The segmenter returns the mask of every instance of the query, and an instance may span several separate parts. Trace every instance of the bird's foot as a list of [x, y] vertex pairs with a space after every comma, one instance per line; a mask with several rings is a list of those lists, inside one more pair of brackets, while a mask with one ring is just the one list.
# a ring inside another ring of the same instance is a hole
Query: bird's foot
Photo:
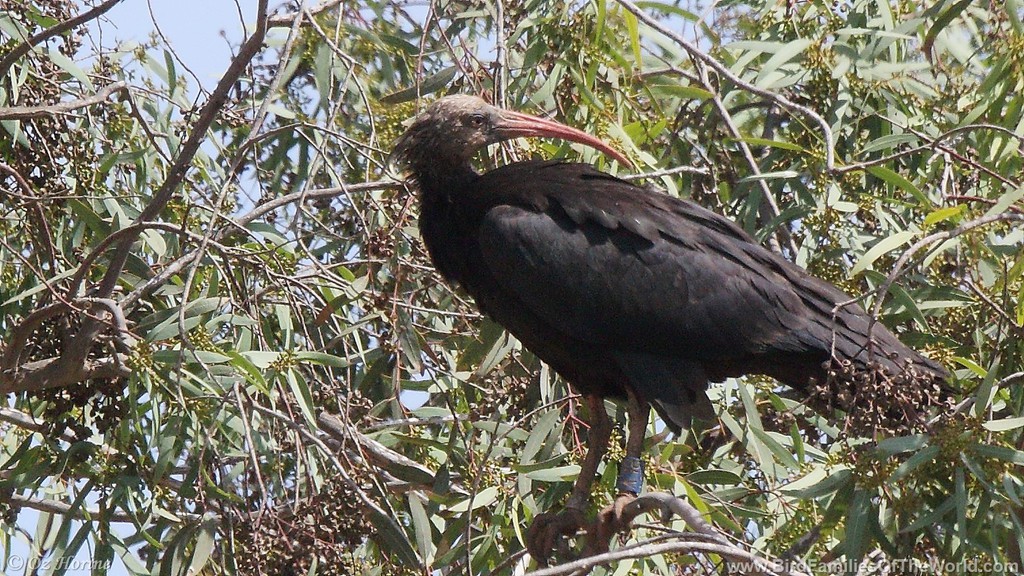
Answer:
[[559, 557], [567, 557], [568, 549], [567, 538], [575, 536], [581, 528], [587, 527], [583, 512], [579, 509], [574, 507], [566, 507], [562, 512], [541, 514], [535, 517], [526, 534], [526, 546], [531, 556], [541, 565], [546, 565], [553, 552]]
[[616, 487], [618, 494], [614, 502], [599, 513], [594, 526], [589, 535], [587, 550], [589, 554], [605, 553], [608, 549], [612, 538], [617, 534], [628, 530], [634, 518], [638, 515], [638, 511], [628, 506], [635, 501], [642, 490], [644, 477], [644, 469], [642, 461], [637, 456], [626, 456], [620, 464]]
[[615, 535], [628, 530], [637, 514], [630, 506], [638, 497], [630, 493], [620, 493], [611, 504], [599, 512], [593, 528], [588, 538], [587, 551], [588, 555], [603, 553], [608, 551], [612, 539]]

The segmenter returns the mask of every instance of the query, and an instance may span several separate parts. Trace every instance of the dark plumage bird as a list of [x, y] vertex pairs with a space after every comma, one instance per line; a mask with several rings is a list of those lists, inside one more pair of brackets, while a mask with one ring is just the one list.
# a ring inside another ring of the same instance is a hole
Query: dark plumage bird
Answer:
[[630, 420], [627, 454], [620, 472], [620, 492], [639, 493], [641, 448], [651, 406], [674, 429], [688, 426], [693, 416], [713, 417], [705, 392], [708, 382], [752, 373], [769, 375], [800, 391], [828, 378], [830, 360], [854, 373], [872, 370], [891, 376], [910, 372], [916, 379], [941, 380], [946, 370], [907, 347], [857, 305], [844, 293], [759, 245], [732, 221], [690, 202], [643, 189], [586, 165], [553, 161], [517, 162], [480, 175], [470, 165], [470, 158], [485, 145], [520, 136], [556, 137], [588, 145], [628, 164], [618, 152], [590, 135], [551, 121], [496, 108], [473, 96], [446, 96], [418, 116], [396, 144], [392, 158], [408, 166], [421, 195], [420, 231], [438, 272], [473, 296], [480, 309], [506, 328], [585, 397], [591, 413], [591, 447], [563, 514], [538, 516], [528, 536], [530, 551], [542, 562], [556, 538], [579, 527], [594, 475], [606, 448], [610, 427], [602, 398], [626, 399]]

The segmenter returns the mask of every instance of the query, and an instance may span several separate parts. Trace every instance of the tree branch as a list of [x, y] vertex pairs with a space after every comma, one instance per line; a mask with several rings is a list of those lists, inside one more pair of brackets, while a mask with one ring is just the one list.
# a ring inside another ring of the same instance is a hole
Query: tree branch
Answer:
[[24, 363], [13, 369], [0, 373], [0, 396], [10, 393], [33, 392], [58, 387], [64, 387], [90, 379], [99, 378], [122, 378], [130, 376], [132, 372], [125, 364], [126, 357], [116, 353], [113, 357], [102, 359], [79, 359], [74, 355], [63, 355], [58, 357]]
[[59, 35], [100, 16], [101, 16], [123, 0], [107, 0], [107, 1], [75, 17], [55, 25], [32, 36], [9, 53], [0, 62], [0, 78], [6, 77], [10, 68], [17, 60], [26, 55], [36, 46], [55, 36]]
[[127, 83], [119, 81], [105, 86], [89, 97], [45, 106], [17, 106], [0, 108], [0, 120], [18, 120], [65, 114], [76, 110], [105, 102], [116, 92], [127, 90]]
[[[95, 509], [87, 509], [83, 506], [74, 506], [66, 502], [50, 499], [40, 499], [14, 494], [10, 498], [10, 504], [16, 507], [28, 508], [45, 512], [67, 516], [80, 520], [92, 521], [105, 517], [114, 522], [133, 523], [138, 520], [127, 513], [103, 511]], [[178, 516], [186, 518], [195, 516], [187, 513], [179, 513]]]
[[705, 535], [692, 533], [677, 533], [669, 537], [676, 541], [664, 542], [665, 537], [658, 538], [624, 547], [605, 553], [587, 557], [528, 573], [527, 576], [560, 576], [570, 574], [586, 574], [596, 567], [624, 560], [649, 557], [667, 554], [715, 554], [741, 565], [737, 572], [744, 574], [757, 574], [787, 576], [811, 576], [807, 572], [790, 570], [785, 564], [768, 560], [733, 545], [706, 541]]

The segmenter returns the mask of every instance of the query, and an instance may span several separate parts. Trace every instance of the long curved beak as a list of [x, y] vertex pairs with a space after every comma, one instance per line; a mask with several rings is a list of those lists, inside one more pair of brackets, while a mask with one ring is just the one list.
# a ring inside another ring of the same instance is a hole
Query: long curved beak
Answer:
[[504, 138], [529, 137], [549, 137], [558, 138], [586, 145], [602, 152], [612, 158], [629, 167], [634, 166], [626, 156], [603, 141], [587, 133], [554, 121], [517, 112], [505, 110], [500, 110], [500, 120], [493, 128]]

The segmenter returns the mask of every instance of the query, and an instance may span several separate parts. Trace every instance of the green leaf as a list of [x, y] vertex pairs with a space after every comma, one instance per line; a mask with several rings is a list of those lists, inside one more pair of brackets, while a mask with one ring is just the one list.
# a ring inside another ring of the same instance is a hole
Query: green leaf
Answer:
[[936, 456], [940, 453], [941, 447], [936, 445], [932, 445], [924, 448], [919, 451], [898, 466], [889, 477], [889, 480], [894, 482], [902, 479], [924, 464], [933, 461]]
[[566, 481], [574, 479], [578, 477], [581, 466], [574, 464], [550, 468], [544, 468], [525, 473], [525, 476], [532, 480], [548, 482]]
[[812, 40], [805, 38], [798, 38], [787, 43], [774, 52], [773, 56], [760, 68], [756, 82], [759, 85], [781, 66], [789, 62], [805, 51], [812, 44]]
[[211, 515], [202, 521], [198, 528], [197, 536], [194, 545], [192, 556], [187, 573], [190, 574], [200, 574], [208, 562], [215, 548], [215, 539], [217, 535], [218, 519]]
[[448, 507], [448, 511], [454, 513], [459, 513], [466, 512], [472, 509], [473, 510], [490, 505], [496, 501], [498, 494], [498, 487], [492, 486], [482, 490], [474, 496], [465, 499], [453, 505]]
[[295, 359], [300, 362], [307, 362], [324, 366], [329, 366], [339, 368], [344, 368], [350, 366], [351, 362], [349, 359], [327, 353], [312, 351], [301, 351], [295, 353]]
[[790, 151], [801, 152], [805, 152], [804, 148], [794, 143], [770, 139], [754, 137], [744, 137], [739, 139], [727, 139], [727, 141], [741, 141], [754, 146], [765, 146]]
[[170, 51], [164, 49], [164, 57], [167, 74], [167, 81], [169, 94], [172, 98], [177, 89], [177, 79], [174, 59]]
[[877, 450], [882, 453], [888, 455], [892, 455], [905, 452], [920, 450], [927, 444], [929, 437], [924, 434], [916, 434], [908, 436], [887, 438], [879, 442], [877, 446]]
[[408, 566], [419, 566], [419, 558], [404, 531], [395, 520], [375, 506], [370, 509], [369, 517], [371, 523], [374, 527], [371, 537], [376, 541], [384, 553], [390, 556], [394, 553], [402, 563]]
[[884, 166], [871, 166], [866, 169], [869, 173], [891, 185], [895, 186], [911, 194], [921, 205], [930, 207], [932, 203], [913, 183], [901, 175]]
[[95, 89], [87, 73], [83, 70], [72, 60], [63, 54], [56, 48], [51, 48], [48, 53], [51, 61], [80, 82], [84, 87], [90, 91], [94, 91]]
[[[853, 476], [852, 471], [846, 468], [833, 471], [816, 483], [807, 487], [798, 486], [796, 481], [782, 488], [783, 492], [789, 493], [800, 499], [810, 499], [834, 493], [853, 482]], [[796, 489], [790, 489], [789, 486], [796, 486]]]
[[433, 532], [431, 523], [419, 495], [414, 490], [407, 495], [415, 538], [420, 557], [424, 564], [428, 565], [432, 562], [434, 554], [433, 536]]
[[626, 24], [629, 36], [630, 44], [633, 52], [636, 69], [638, 72], [642, 70], [642, 55], [639, 30], [639, 22], [635, 15], [627, 11], [623, 11], [623, 18]]
[[685, 479], [692, 484], [713, 485], [737, 485], [742, 483], [741, 477], [733, 472], [719, 469], [708, 469], [697, 471], [687, 475]]
[[843, 541], [847, 559], [858, 560], [862, 558], [870, 542], [868, 538], [870, 520], [869, 516], [875, 513], [871, 504], [871, 494], [865, 490], [857, 490], [847, 511], [846, 516], [845, 537]]
[[904, 245], [910, 242], [917, 234], [912, 231], [901, 231], [881, 240], [877, 243], [860, 258], [850, 271], [850, 275], [854, 276], [868, 268], [873, 262], [883, 255]]
[[932, 48], [936, 38], [940, 32], [944, 29], [969, 6], [973, 3], [973, 0], [961, 0], [942, 13], [935, 21], [926, 34], [923, 45], [923, 49], [927, 54]]
[[1019, 465], [1024, 465], [1024, 451], [1017, 450], [1009, 447], [988, 445], [984, 444], [973, 444], [967, 450], [979, 455], [989, 457]]
[[654, 93], [665, 96], [675, 97], [687, 100], [707, 100], [713, 97], [713, 93], [701, 88], [689, 85], [667, 84], [652, 84], [647, 87]]
[[988, 430], [994, 432], [1002, 432], [1016, 429], [1024, 426], [1024, 416], [1020, 417], [1016, 417], [994, 420], [983, 423], [983, 427]]
[[315, 407], [312, 400], [311, 393], [305, 379], [296, 371], [292, 369], [288, 369], [284, 374], [286, 380], [293, 394], [294, 399], [298, 405], [308, 424], [312, 428], [316, 427]]
[[417, 85], [406, 88], [381, 97], [379, 102], [389, 105], [412, 101], [422, 96], [428, 95], [446, 88], [454, 79], [459, 69], [453, 65], [426, 77]]
[[967, 212], [967, 205], [962, 204], [938, 209], [928, 214], [924, 220], [922, 226], [926, 228], [943, 221], [957, 218]]

